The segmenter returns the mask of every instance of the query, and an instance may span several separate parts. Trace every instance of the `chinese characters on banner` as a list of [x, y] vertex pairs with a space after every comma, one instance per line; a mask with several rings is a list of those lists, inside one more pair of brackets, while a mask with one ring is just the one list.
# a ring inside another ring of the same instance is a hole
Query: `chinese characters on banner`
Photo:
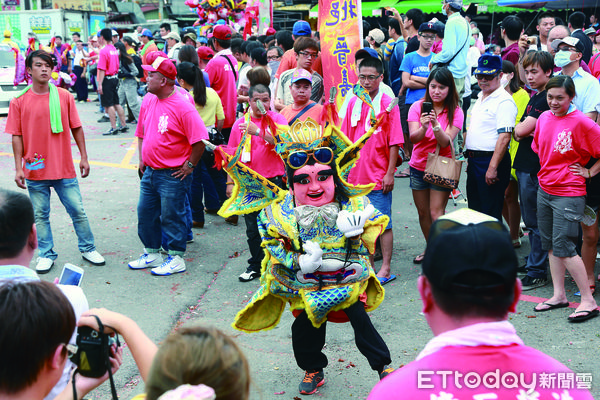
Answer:
[[320, 33], [321, 57], [324, 74], [325, 93], [329, 93], [330, 87], [335, 86], [338, 90], [336, 101], [337, 106], [340, 107], [347, 92], [351, 91], [353, 86], [357, 81], [355, 66], [354, 53], [361, 48], [362, 26], [361, 2], [357, 0], [319, 0], [318, 8], [319, 12], [318, 24]]

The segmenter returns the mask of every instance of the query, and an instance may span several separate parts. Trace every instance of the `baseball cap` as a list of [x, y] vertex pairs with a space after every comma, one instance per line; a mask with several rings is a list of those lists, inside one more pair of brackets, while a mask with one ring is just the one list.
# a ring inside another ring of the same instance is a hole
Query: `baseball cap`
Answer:
[[485, 214], [466, 208], [439, 217], [431, 227], [426, 250], [422, 266], [422, 272], [434, 287], [444, 291], [477, 294], [488, 294], [496, 292], [509, 292], [515, 285], [517, 274], [518, 260], [509, 233], [504, 225], [496, 219]]
[[444, 2], [448, 4], [454, 9], [461, 9], [463, 6], [463, 1], [461, 0], [448, 0]]
[[371, 30], [368, 35], [369, 36], [376, 42], [379, 44], [383, 43], [385, 39], [385, 35], [384, 34], [380, 29], [376, 28], [372, 30]]
[[265, 34], [268, 36], [271, 36], [276, 34], [277, 31], [272, 27], [270, 27], [266, 30]]
[[[147, 71], [154, 72], [158, 72], [170, 79], [176, 80], [177, 74], [177, 70], [175, 66], [172, 61], [165, 57], [161, 56], [157, 56], [154, 60], [150, 65], [142, 65], [142, 68]], [[154, 53], [160, 53], [158, 52], [151, 52]]]
[[197, 53], [199, 58], [203, 60], [209, 60], [213, 58], [215, 53], [212, 49], [206, 46], [202, 46], [197, 49]]
[[425, 22], [420, 25], [418, 31], [418, 33], [427, 32], [427, 31], [430, 32], [437, 33], [437, 28], [434, 22], [428, 21], [430, 22]]
[[162, 37], [162, 39], [166, 40], [167, 39], [175, 39], [176, 41], [181, 42], [181, 38], [179, 34], [175, 32], [169, 32], [168, 34]]
[[113, 37], [115, 36], [119, 36], [118, 32], [117, 31], [113, 29], [112, 31], [111, 29], [111, 33]]
[[303, 20], [299, 20], [294, 23], [293, 28], [293, 32], [292, 32], [294, 36], [310, 36], [312, 35], [312, 31], [309, 23]]
[[217, 25], [214, 29], [213, 33], [213, 37], [220, 40], [230, 40], [232, 37], [231, 30], [228, 26], [224, 25]]
[[189, 38], [196, 42], [197, 38], [196, 34], [192, 32], [188, 32], [190, 33], [186, 33], [183, 37], [184, 41], [187, 38]]
[[554, 40], [551, 44], [552, 48], [556, 51], [558, 50], [559, 45], [563, 43], [568, 45], [574, 47], [578, 52], [583, 53], [585, 48], [583, 43], [577, 38], [570, 36], [568, 36], [562, 39], [558, 39]]
[[311, 73], [304, 69], [298, 68], [294, 70], [292, 74], [291, 81], [292, 84], [298, 81], [303, 80], [308, 80], [312, 85], [312, 77]]
[[145, 36], [151, 38], [153, 38], [152, 32], [148, 29], [143, 29], [140, 35], [138, 36]]
[[367, 58], [369, 57], [378, 58], [378, 54], [377, 51], [369, 47], [370, 48], [366, 48], [360, 49], [355, 53], [355, 60]]
[[496, 75], [502, 71], [502, 60], [500, 56], [486, 53], [481, 56], [478, 60], [478, 65], [475, 71], [474, 70], [474, 75]]

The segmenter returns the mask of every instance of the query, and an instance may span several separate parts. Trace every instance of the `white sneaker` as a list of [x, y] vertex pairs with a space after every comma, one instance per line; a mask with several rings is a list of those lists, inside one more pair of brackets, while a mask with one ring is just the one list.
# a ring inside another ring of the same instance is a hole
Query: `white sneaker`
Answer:
[[36, 268], [36, 272], [39, 274], [44, 274], [49, 272], [53, 266], [54, 264], [54, 260], [47, 258], [38, 257], [37, 260]]
[[139, 259], [128, 263], [129, 268], [134, 269], [141, 269], [158, 266], [162, 264], [163, 260], [162, 256], [158, 253], [146, 253], [141, 255]]
[[105, 265], [105, 260], [101, 254], [98, 251], [94, 250], [90, 252], [85, 252], [81, 253], [83, 259], [94, 265], [99, 266]]
[[185, 261], [178, 255], [174, 256], [169, 255], [165, 260], [163, 264], [151, 270], [151, 273], [154, 275], [165, 276], [186, 271]]

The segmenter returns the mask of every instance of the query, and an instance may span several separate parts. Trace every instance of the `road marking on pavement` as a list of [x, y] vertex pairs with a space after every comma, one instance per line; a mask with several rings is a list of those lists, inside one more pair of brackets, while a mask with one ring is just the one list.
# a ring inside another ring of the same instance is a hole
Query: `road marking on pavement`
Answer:
[[137, 149], [137, 138], [134, 138], [130, 148], [127, 149], [127, 152], [120, 164], [123, 167], [128, 167], [131, 165], [130, 162], [135, 153]]

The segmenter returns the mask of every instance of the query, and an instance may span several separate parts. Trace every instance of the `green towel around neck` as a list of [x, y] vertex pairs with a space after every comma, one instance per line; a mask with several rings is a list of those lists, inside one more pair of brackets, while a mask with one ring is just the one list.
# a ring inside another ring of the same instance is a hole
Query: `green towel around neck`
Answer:
[[[49, 84], [49, 102], [50, 120], [52, 133], [59, 133], [63, 132], [63, 128], [62, 124], [61, 115], [60, 99], [59, 96], [58, 89], [54, 84]], [[18, 94], [15, 98], [17, 98], [25, 94], [29, 90], [31, 89], [32, 85], [28, 85], [23, 91]]]

